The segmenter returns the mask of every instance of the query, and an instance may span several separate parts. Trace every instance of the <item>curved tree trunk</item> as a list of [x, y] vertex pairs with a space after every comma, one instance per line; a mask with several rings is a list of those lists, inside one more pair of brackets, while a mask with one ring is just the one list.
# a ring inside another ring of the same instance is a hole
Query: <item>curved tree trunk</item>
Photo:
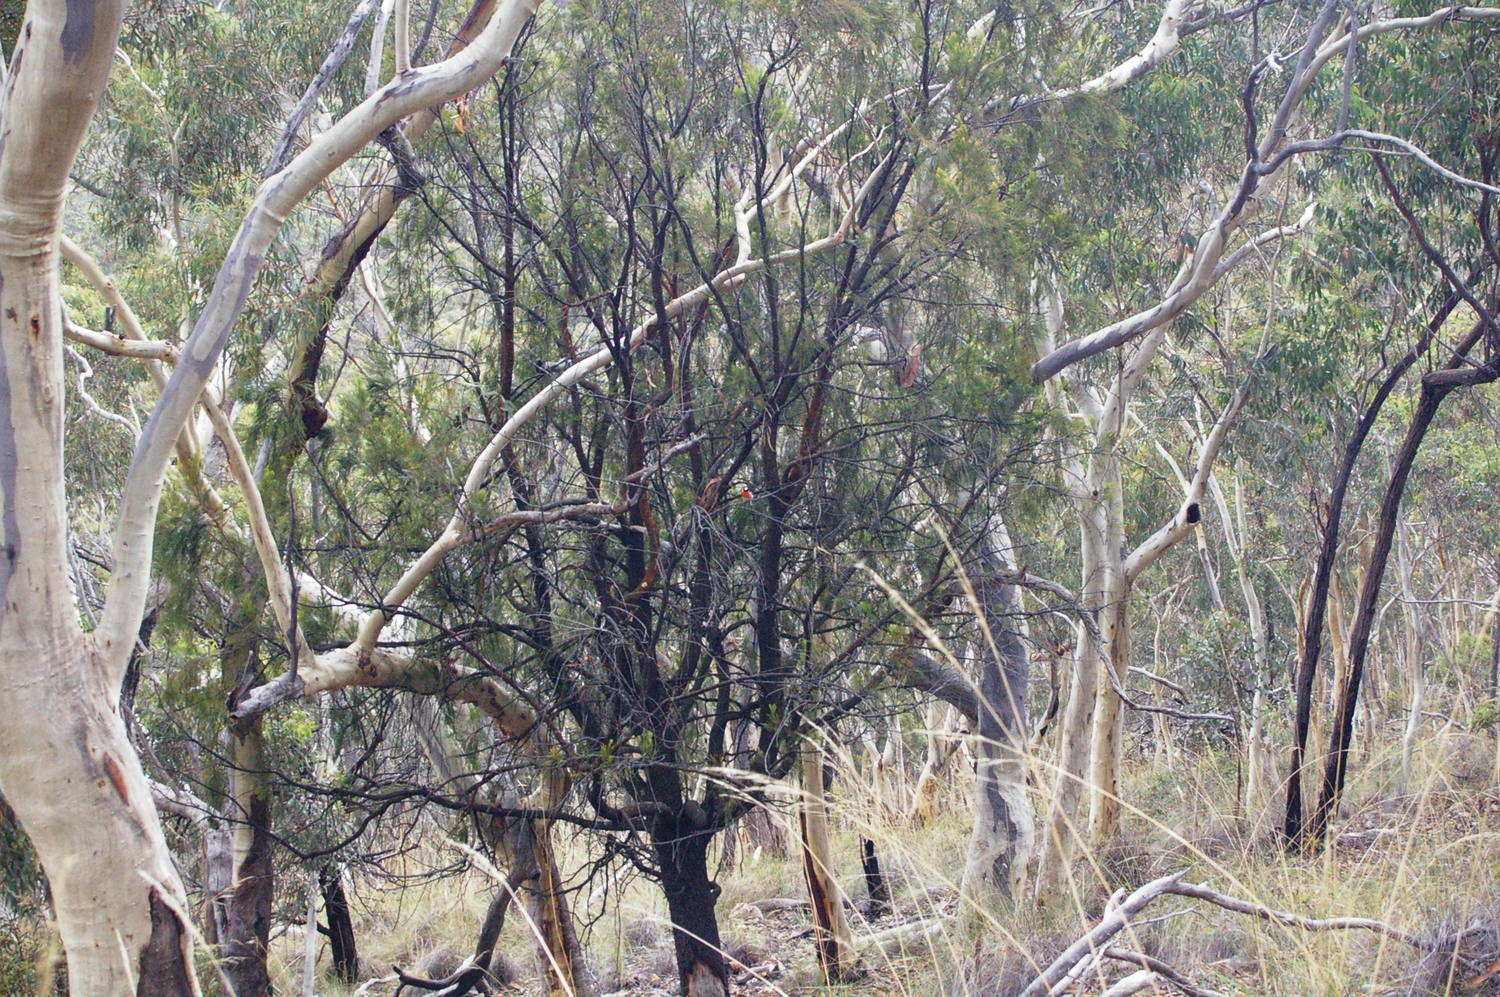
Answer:
[[195, 987], [183, 889], [167, 848], [145, 776], [117, 709], [127, 652], [114, 672], [93, 640], [81, 633], [70, 580], [63, 454], [65, 397], [57, 242], [68, 175], [108, 77], [124, 6], [116, 0], [32, 0], [0, 101], [5, 136], [0, 142], [0, 536], [0, 789], [31, 839], [48, 877], [59, 931], [67, 951], [70, 991], [77, 997], [125, 994], [187, 996]]
[[1311, 724], [1313, 687], [1322, 647], [1322, 635], [1330, 582], [1337, 552], [1345, 497], [1359, 453], [1385, 402], [1398, 382], [1427, 349], [1435, 330], [1439, 329], [1462, 298], [1453, 292], [1427, 326], [1417, 344], [1391, 369], [1362, 414], [1345, 446], [1341, 460], [1334, 477], [1327, 505], [1319, 558], [1301, 633], [1299, 662], [1295, 680], [1294, 735], [1288, 778], [1283, 834], [1288, 845], [1300, 847], [1303, 843], [1304, 823], [1301, 777]]
[[[1496, 379], [1497, 371], [1490, 367], [1439, 370], [1424, 377], [1418, 401], [1405, 438], [1395, 460], [1380, 511], [1377, 531], [1362, 586], [1350, 642], [1348, 670], [1337, 693], [1337, 708], [1325, 755], [1322, 787], [1310, 829], [1312, 840], [1321, 841], [1330, 820], [1336, 819], [1339, 798], [1346, 777], [1348, 750], [1352, 740], [1354, 714], [1383, 577], [1393, 542], [1406, 483], [1418, 451], [1444, 397], [1460, 385], [1488, 383]], [[1458, 355], [1463, 357], [1473, 345], [1474, 334], [1468, 344], [1459, 346]]]

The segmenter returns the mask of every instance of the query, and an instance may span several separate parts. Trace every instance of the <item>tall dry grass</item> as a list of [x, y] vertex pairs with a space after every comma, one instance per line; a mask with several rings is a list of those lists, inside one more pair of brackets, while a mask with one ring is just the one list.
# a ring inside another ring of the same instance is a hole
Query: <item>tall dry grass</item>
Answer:
[[[868, 974], [858, 984], [821, 988], [805, 909], [761, 911], [754, 901], [805, 899], [791, 805], [772, 812], [786, 848], [741, 833], [719, 847], [720, 919], [726, 949], [743, 966], [772, 966], [740, 987], [746, 993], [1010, 997], [1099, 916], [1111, 893], [1177, 870], [1236, 897], [1305, 916], [1369, 916], [1427, 940], [1473, 924], [1494, 929], [1500, 903], [1500, 794], [1487, 783], [1495, 740], [1448, 726], [1423, 737], [1408, 784], [1400, 785], [1400, 736], [1383, 737], [1353, 772], [1332, 848], [1309, 855], [1287, 854], [1276, 837], [1279, 801], [1268, 812], [1246, 812], [1241, 763], [1227, 750], [1178, 750], [1171, 768], [1153, 763], [1142, 750], [1127, 768], [1125, 832], [1110, 847], [1082, 850], [1063, 896], [979, 910], [957, 895], [969, 828], [967, 789], [957, 766], [943, 792], [936, 821], [914, 829], [905, 816], [920, 758], [912, 751], [905, 767], [876, 791], [871, 771], [856, 757], [841, 758], [831, 794], [834, 860], [840, 880], [853, 903], [852, 924]], [[1296, 995], [1443, 993], [1448, 982], [1406, 944], [1364, 931], [1307, 932], [1232, 913], [1203, 902], [1167, 896], [1144, 911], [1119, 942], [1169, 963], [1204, 988], [1228, 995]], [[366, 976], [382, 976], [390, 965], [449, 967], [468, 950], [495, 885], [474, 870], [418, 885], [356, 877], [352, 896]], [[662, 994], [676, 992], [666, 907], [656, 886], [636, 875], [576, 880], [573, 898], [603, 993]], [[499, 947], [518, 972], [511, 993], [543, 993], [528, 926], [513, 908]], [[862, 839], [873, 840], [891, 888], [895, 911], [878, 921], [858, 912], [866, 891], [859, 858]], [[285, 929], [273, 945], [272, 961], [280, 993], [299, 993], [303, 950], [301, 930]], [[437, 827], [398, 872], [411, 875], [454, 865]], [[559, 831], [564, 866], [579, 871], [593, 857], [588, 839]], [[1113, 967], [1107, 977], [1086, 977], [1075, 992], [1096, 993], [1129, 970]], [[326, 950], [320, 959], [318, 994], [343, 995], [351, 991], [329, 980]], [[1045, 810], [1046, 774], [1040, 771], [1034, 803]], [[389, 995], [395, 986], [375, 985], [364, 992]]]

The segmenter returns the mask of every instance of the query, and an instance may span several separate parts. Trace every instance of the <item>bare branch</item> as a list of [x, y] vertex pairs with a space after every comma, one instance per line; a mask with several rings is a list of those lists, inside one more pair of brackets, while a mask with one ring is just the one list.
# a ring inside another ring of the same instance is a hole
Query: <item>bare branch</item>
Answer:
[[[363, 652], [370, 652], [396, 609], [404, 603], [447, 555], [467, 540], [471, 532], [464, 523], [468, 504], [488, 481], [496, 461], [524, 426], [554, 400], [587, 377], [612, 365], [614, 356], [608, 348], [603, 347], [565, 369], [553, 381], [535, 393], [501, 427], [471, 467], [460, 496], [460, 503], [442, 534], [407, 569], [382, 600], [382, 606], [368, 614], [354, 645]], [[738, 279], [785, 261], [802, 258], [841, 245], [847, 237], [859, 208], [877, 181], [889, 159], [889, 155], [878, 164], [856, 194], [835, 231], [827, 237], [759, 259], [739, 263], [723, 271], [705, 283], [666, 303], [659, 314], [670, 320], [708, 299], [714, 291], [724, 292], [735, 286]], [[631, 331], [624, 348], [635, 350], [656, 326], [658, 317], [652, 316]], [[775, 202], [767, 197], [762, 208]]]
[[297, 135], [331, 79], [343, 65], [359, 32], [379, 0], [360, 0], [328, 54], [286, 122], [282, 134], [264, 171], [264, 175], [269, 176], [279, 172], [288, 160]]
[[1172, 891], [1186, 873], [1186, 870], [1153, 881], [1139, 888], [1109, 913], [1094, 927], [1071, 945], [1059, 956], [1020, 993], [1020, 997], [1042, 997], [1086, 955], [1097, 951], [1128, 925], [1131, 917], [1157, 898]]
[[1365, 930], [1398, 940], [1419, 950], [1426, 951], [1431, 948], [1416, 937], [1378, 920], [1350, 917], [1315, 919], [1276, 910], [1272, 908], [1231, 897], [1214, 890], [1206, 885], [1175, 882], [1163, 892], [1203, 900], [1225, 909], [1287, 926], [1313, 931], [1332, 930]]
[[1045, 101], [1062, 101], [1083, 93], [1106, 93], [1120, 89], [1149, 72], [1173, 55], [1178, 48], [1185, 15], [1194, 7], [1196, 0], [1167, 0], [1155, 33], [1141, 50], [1108, 71], [1073, 88], [1050, 92], [1040, 99], [1021, 96], [992, 98], [984, 107], [984, 119], [988, 122], [1005, 119], [1019, 109]]
[[1133, 964], [1149, 970], [1169, 982], [1187, 997], [1225, 997], [1218, 992], [1200, 987], [1168, 965], [1152, 957], [1115, 946], [1109, 946], [1102, 954], [1104, 958]]
[[144, 605], [149, 580], [155, 518], [165, 470], [172, 449], [227, 342], [265, 260], [270, 245], [290, 212], [323, 180], [392, 123], [466, 93], [497, 72], [540, 0], [507, 0], [499, 5], [485, 30], [462, 54], [411, 72], [386, 85], [320, 135], [282, 171], [267, 179], [261, 186], [227, 254], [205, 308], [141, 437], [122, 493], [115, 549], [115, 568], [100, 624], [93, 637], [106, 662], [107, 687], [117, 687], [127, 664], [133, 636]]
[[1262, 183], [1290, 159], [1301, 154], [1338, 150], [1350, 138], [1396, 145], [1416, 157], [1450, 181], [1471, 188], [1500, 193], [1496, 189], [1447, 170], [1414, 145], [1395, 136], [1355, 129], [1341, 130], [1326, 138], [1282, 145], [1289, 119], [1318, 71], [1337, 54], [1352, 55], [1357, 41], [1389, 31], [1427, 27], [1455, 20], [1500, 20], [1500, 8], [1448, 7], [1421, 18], [1403, 18], [1371, 23], [1353, 32], [1354, 38], [1342, 36], [1322, 42], [1322, 35], [1336, 3], [1331, 0], [1323, 8], [1303, 50], [1296, 70], [1269, 129], [1255, 148], [1256, 155], [1247, 163], [1235, 195], [1200, 238], [1188, 273], [1180, 272], [1166, 296], [1156, 305], [1052, 351], [1031, 367], [1034, 380], [1044, 381], [1070, 366], [1135, 338], [1180, 315], [1243, 257], [1238, 251], [1220, 267], [1228, 236], [1243, 220], [1242, 212]]
[[1178, 514], [1132, 552], [1124, 561], [1122, 571], [1127, 585], [1132, 584], [1140, 574], [1165, 552], [1190, 533], [1201, 520], [1204, 491], [1215, 460], [1230, 429], [1247, 403], [1256, 374], [1269, 355], [1256, 360], [1249, 373], [1218, 419], [1201, 447], [1194, 476], [1188, 484]]

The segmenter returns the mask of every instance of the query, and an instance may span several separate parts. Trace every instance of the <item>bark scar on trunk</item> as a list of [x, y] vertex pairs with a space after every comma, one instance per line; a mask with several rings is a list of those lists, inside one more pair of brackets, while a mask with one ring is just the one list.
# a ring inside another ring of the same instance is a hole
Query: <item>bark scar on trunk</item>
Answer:
[[138, 970], [137, 997], [186, 997], [195, 993], [187, 968], [190, 951], [186, 934], [174, 911], [161, 897], [154, 887], [149, 892], [152, 930], [149, 941], [141, 954]]
[[96, 8], [98, 0], [67, 0], [66, 5], [67, 15], [60, 39], [65, 63], [82, 62], [88, 54], [94, 42]]
[[124, 804], [129, 807], [130, 803], [125, 775], [119, 764], [107, 751], [102, 754], [102, 765], [109, 780]]

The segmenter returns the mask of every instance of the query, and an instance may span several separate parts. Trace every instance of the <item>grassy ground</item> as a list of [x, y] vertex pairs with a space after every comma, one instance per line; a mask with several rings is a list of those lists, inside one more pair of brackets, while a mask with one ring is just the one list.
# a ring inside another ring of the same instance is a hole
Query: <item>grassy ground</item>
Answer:
[[[853, 915], [855, 934], [864, 938], [903, 923], [928, 919], [937, 929], [902, 949], [863, 945], [867, 976], [841, 988], [821, 989], [804, 910], [762, 912], [749, 901], [804, 897], [798, 857], [741, 838], [720, 866], [720, 922], [727, 949], [744, 964], [773, 967], [736, 988], [745, 994], [947, 995], [1009, 997], [1099, 915], [1110, 892], [1177, 870], [1235, 896], [1310, 917], [1373, 917], [1427, 941], [1469, 926], [1468, 951], [1500, 950], [1495, 931], [1500, 892], [1500, 793], [1487, 784], [1494, 740], [1449, 730], [1422, 741], [1408, 785], [1399, 786], [1399, 748], [1360, 760], [1339, 824], [1337, 847], [1315, 856], [1288, 856], [1275, 842], [1276, 811], [1245, 813], [1232, 755], [1181, 753], [1171, 769], [1139, 763], [1128, 775], [1126, 830], [1113, 846], [1080, 859], [1069, 895], [987, 914], [958, 909], [957, 887], [968, 830], [962, 785], [949, 791], [936, 822], [918, 831], [894, 819], [865, 792], [846, 785], [836, 804], [835, 856], [847, 893], [857, 905], [866, 896], [858, 858], [861, 836], [874, 839], [891, 882], [896, 910], [876, 923]], [[1310, 932], [1257, 920], [1201, 902], [1166, 897], [1147, 909], [1120, 943], [1164, 960], [1205, 988], [1231, 995], [1298, 995], [1442, 993], [1452, 973], [1403, 942], [1362, 930]], [[404, 889], [363, 880], [355, 882], [356, 925], [369, 977], [389, 973], [391, 964], [442, 970], [469, 948], [493, 886], [472, 870], [464, 876]], [[604, 992], [643, 997], [675, 993], [675, 975], [663, 900], [652, 883], [633, 879], [581, 887], [574, 900], [587, 925], [588, 946]], [[516, 973], [512, 994], [542, 994], [527, 923], [512, 913], [500, 944]], [[277, 939], [272, 957], [282, 993], [300, 992], [303, 941], [295, 927]], [[348, 993], [320, 976], [328, 969], [326, 945], [319, 944], [319, 994]], [[1075, 993], [1096, 994], [1126, 970], [1085, 980]], [[583, 842], [563, 842], [568, 862], [583, 864]], [[424, 855], [433, 866], [453, 864], [453, 852]], [[1466, 989], [1458, 978], [1450, 992], [1492, 992], [1492, 982]], [[375, 984], [364, 992], [389, 995], [394, 986]]]

